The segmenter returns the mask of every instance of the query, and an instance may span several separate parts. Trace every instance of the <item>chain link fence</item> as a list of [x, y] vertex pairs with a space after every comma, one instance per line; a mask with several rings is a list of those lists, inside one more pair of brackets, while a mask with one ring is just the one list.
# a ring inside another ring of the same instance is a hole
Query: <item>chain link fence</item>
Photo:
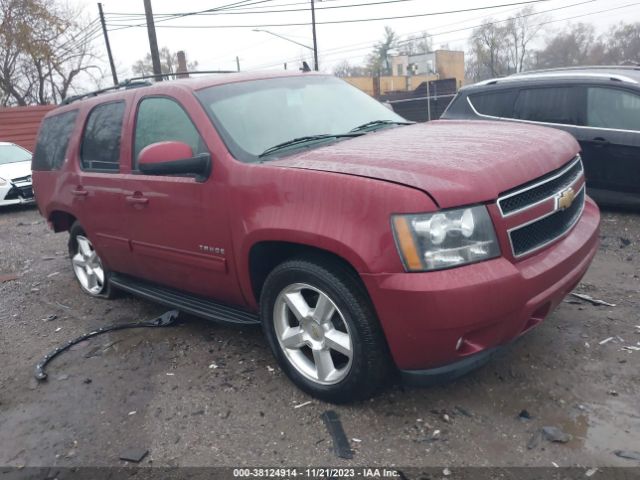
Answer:
[[449, 104], [455, 96], [455, 94], [448, 94], [444, 95], [436, 95], [413, 98], [390, 100], [384, 102], [390, 104], [394, 111], [403, 117], [409, 120], [419, 122], [424, 122], [437, 119], [441, 116]]

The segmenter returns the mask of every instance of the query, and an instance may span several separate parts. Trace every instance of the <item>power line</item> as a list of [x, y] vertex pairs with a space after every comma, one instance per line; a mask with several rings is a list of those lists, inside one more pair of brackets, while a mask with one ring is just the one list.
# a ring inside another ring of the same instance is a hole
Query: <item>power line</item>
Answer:
[[[249, 5], [253, 5], [271, 2], [272, 0], [256, 0], [258, 1], [250, 0], [241, 0], [236, 2], [218, 7], [214, 7], [212, 8], [199, 11], [190, 12], [182, 13], [178, 13], [174, 14], [174, 18], [181, 18], [189, 16], [204, 14], [217, 11], [222, 10], [230, 9], [232, 7], [245, 4]], [[168, 18], [164, 20], [168, 20]]]
[[68, 40], [58, 47], [61, 49], [66, 50], [72, 50], [92, 41], [96, 38], [96, 35], [100, 33], [100, 25], [98, 25], [89, 32], [81, 37], [77, 37]]
[[[463, 13], [511, 6], [532, 4], [551, 1], [552, 0], [527, 0], [518, 2], [490, 6], [476, 7], [464, 9], [428, 13], [397, 16], [359, 19], [340, 20], [317, 22], [318, 25], [323, 24], [339, 24], [354, 23], [401, 19], [416, 18], [449, 14]], [[251, 28], [274, 27], [301, 26], [311, 25], [307, 22], [302, 23], [269, 24], [251, 25], [193, 25], [189, 26], [185, 25], [162, 25], [158, 28], [175, 28], [179, 29], [190, 28], [204, 29], [217, 28]], [[128, 27], [120, 27], [123, 28], [130, 28]]]
[[[225, 15], [248, 15], [272, 13], [306, 12], [310, 11], [310, 8], [298, 8], [294, 9], [266, 10], [257, 11], [253, 10], [249, 11], [237, 11], [234, 9], [227, 9], [219, 11], [205, 13], [199, 14], [204, 16]], [[381, 0], [383, 1], [343, 5], [337, 5], [325, 7], [316, 7], [315, 11], [325, 10], [329, 10], [347, 8], [366, 6], [371, 6], [407, 2], [417, 0]], [[136, 20], [139, 14], [130, 14], [136, 18], [131, 18], [128, 20]], [[127, 21], [120, 18], [118, 18], [114, 21]], [[118, 26], [124, 26], [121, 24], [111, 24]]]
[[[275, 39], [275, 37], [269, 37], [263, 41], [257, 42], [253, 42], [234, 49], [235, 53], [246, 51], [254, 48], [259, 45], [262, 45], [268, 42], [273, 42]], [[202, 63], [210, 64], [210, 62], [218, 61], [222, 59], [226, 59], [230, 58], [233, 62], [233, 60], [229, 54], [222, 54], [210, 58], [204, 59]], [[293, 34], [287, 31], [287, 36], [293, 38], [308, 39], [308, 36], [293, 35]], [[291, 30], [295, 33], [299, 31], [304, 27], [302, 27]]]
[[[470, 22], [477, 19], [468, 19], [449, 23], [443, 25], [439, 25], [436, 29], [439, 29]], [[260, 45], [265, 42], [256, 42], [243, 46], [240, 50], [235, 51], [245, 51], [254, 48], [258, 45]], [[365, 45], [368, 49], [374, 41], [358, 42], [347, 47]], [[211, 61], [229, 58], [232, 58], [227, 55], [220, 55], [204, 61]], [[503, 14], [509, 13], [520, 9], [520, 7], [516, 7], [514, 8], [507, 8], [499, 13]], [[402, 35], [405, 36], [428, 33], [424, 29]], [[287, 31], [287, 37], [300, 38], [309, 38], [305, 36], [297, 36]], [[345, 48], [345, 46], [326, 50], [324, 52], [331, 52]], [[340, 0], [324, 0], [323, 3], [331, 1], [342, 1]], [[300, 28], [295, 28], [293, 32], [300, 30]], [[432, 28], [427, 31], [431, 32]], [[303, 4], [307, 4], [305, 1]], [[271, 39], [266, 41], [273, 40]]]
[[57, 48], [63, 49], [67, 49], [69, 50], [91, 41], [93, 36], [98, 32], [100, 32], [101, 26], [97, 18], [75, 33], [70, 35], [70, 37]]
[[[240, 0], [240, 1], [218, 7], [197, 11], [181, 13], [177, 14], [171, 14], [163, 18], [158, 19], [156, 23], [164, 21], [172, 20], [189, 16], [199, 15], [219, 10], [223, 10], [239, 5], [245, 4], [252, 5], [269, 2], [274, 0], [259, 0], [255, 1], [251, 0]], [[140, 24], [123, 26], [118, 28], [114, 28], [113, 31], [117, 30], [145, 26], [146, 28], [146, 22]], [[247, 3], [252, 1], [254, 3]]]
[[[584, 17], [603, 13], [607, 13], [629, 7], [633, 6], [640, 5], [640, 1], [635, 3], [629, 4], [617, 7], [610, 8], [593, 12], [552, 20], [535, 24], [531, 26], [542, 26], [563, 21], [566, 21]], [[477, 26], [466, 29], [437, 33], [434, 36], [442, 35], [458, 31], [461, 31], [479, 27], [483, 25], [477, 25]], [[467, 40], [468, 36], [464, 38], [460, 38], [452, 41], [458, 41]], [[508, 21], [507, 19], [502, 21], [487, 23], [492, 24]], [[333, 52], [341, 54], [351, 52], [349, 51], [342, 51], [340, 52]], [[351, 51], [363, 50], [365, 48], [359, 48]], [[411, 40], [405, 40], [401, 43], [406, 43]], [[275, 67], [281, 63], [270, 65]], [[544, 12], [540, 12], [537, 14], [546, 13]], [[331, 52], [328, 56], [332, 56]]]
[[[308, 1], [301, 2], [289, 3], [283, 4], [267, 5], [263, 5], [254, 7], [244, 6], [234, 7], [234, 10], [243, 10], [253, 8], [258, 9], [271, 8], [282, 7], [286, 7], [300, 5], [308, 5]], [[322, 0], [323, 5], [330, 2], [343, 1], [345, 0]]]
[[[261, 5], [251, 6], [254, 4], [249, 4], [236, 6], [227, 8], [224, 10], [249, 10], [256, 9], [273, 8], [294, 6], [301, 5], [307, 5], [310, 3], [307, 1], [303, 1], [301, 2], [297, 2], [281, 4], [269, 5]], [[127, 17], [129, 16], [133, 17], [140, 16], [144, 15], [139, 13], [113, 12], [108, 15], [121, 16]], [[173, 16], [178, 13], [154, 13], [154, 16], [162, 17], [163, 16]], [[323, 0], [322, 4], [323, 3], [341, 1], [345, 0]]]
[[80, 38], [84, 33], [90, 30], [91, 30], [97, 26], [99, 26], [99, 18], [95, 18], [79, 30], [70, 34], [70, 37], [62, 46], [69, 43], [74, 42], [76, 38]]
[[[345, 47], [339, 47], [335, 49], [327, 50], [324, 52], [331, 53], [345, 53], [373, 48], [374, 43], [370, 42], [362, 42], [360, 43]], [[597, 1], [598, 0], [585, 0], [585, 1], [573, 4], [533, 13], [527, 16], [539, 15], [562, 9], [569, 8]], [[459, 29], [431, 34], [428, 36], [433, 37], [455, 32], [475, 29], [482, 25], [474, 25], [474, 26], [462, 28]], [[508, 21], [510, 19], [502, 19], [491, 23], [494, 24]], [[407, 43], [412, 40], [408, 39], [397, 43]], [[356, 48], [351, 48], [359, 45], [365, 45], [367, 46]], [[276, 66], [277, 64], [270, 65], [268, 66]], [[415, 32], [412, 34], [421, 33], [419, 32]]]
[[[376, 44], [373, 42], [369, 42], [365, 46], [354, 48], [357, 45], [365, 45], [364, 43], [355, 44], [350, 46], [335, 48], [337, 49], [326, 50], [324, 56], [331, 56], [337, 54], [343, 54], [372, 48]], [[544, 22], [544, 24], [553, 23], [560, 21], [564, 21], [582, 17], [621, 9], [640, 4], [640, 2], [636, 2], [618, 7], [610, 8], [598, 11], [574, 16], [566, 18]], [[587, 0], [585, 1], [576, 3], [525, 15], [521, 17], [528, 17], [542, 14], [595, 2], [596, 0]], [[479, 24], [473, 26], [436, 33], [428, 36], [433, 37], [475, 29], [484, 24]], [[256, 69], [274, 67], [280, 65], [284, 62], [291, 62], [297, 60], [297, 57], [268, 64], [260, 64], [252, 69]], [[486, 23], [492, 25], [506, 22], [510, 19], [504, 19]], [[406, 39], [397, 43], [404, 44], [410, 42], [412, 39]]]

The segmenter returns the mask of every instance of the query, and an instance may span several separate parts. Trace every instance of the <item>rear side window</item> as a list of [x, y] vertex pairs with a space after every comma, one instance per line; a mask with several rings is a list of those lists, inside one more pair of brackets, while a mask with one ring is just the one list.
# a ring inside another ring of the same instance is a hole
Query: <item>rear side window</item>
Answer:
[[513, 108], [513, 104], [515, 96], [515, 90], [498, 92], [469, 95], [470, 101], [477, 112], [483, 115], [508, 118], [512, 117]]
[[135, 133], [134, 168], [137, 168], [137, 159], [141, 150], [154, 143], [169, 141], [179, 141], [191, 146], [194, 155], [206, 152], [206, 148], [195, 126], [183, 108], [174, 100], [161, 97], [152, 97], [141, 100], [137, 114]]
[[60, 169], [64, 161], [70, 137], [73, 131], [78, 112], [74, 110], [48, 117], [44, 119], [40, 128], [38, 139], [32, 161], [32, 170], [37, 171], [44, 171]]
[[599, 87], [589, 87], [587, 90], [587, 126], [602, 128], [640, 131], [640, 96], [623, 90]]
[[125, 105], [124, 101], [120, 101], [99, 105], [90, 112], [84, 131], [81, 149], [81, 160], [82, 168], [86, 170], [119, 171], [120, 146], [123, 120]]
[[514, 113], [513, 118], [540, 122], [573, 125], [578, 125], [578, 121], [579, 109], [577, 105], [576, 98], [577, 89], [570, 87], [550, 87], [546, 88], [525, 89], [520, 91], [516, 100], [514, 107]]

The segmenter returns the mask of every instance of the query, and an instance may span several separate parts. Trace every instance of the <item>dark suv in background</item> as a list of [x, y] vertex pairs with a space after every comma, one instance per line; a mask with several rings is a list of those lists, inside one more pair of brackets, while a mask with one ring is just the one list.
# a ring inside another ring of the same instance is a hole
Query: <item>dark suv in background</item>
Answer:
[[550, 126], [571, 133], [580, 143], [589, 193], [599, 202], [640, 206], [640, 67], [580, 67], [530, 72], [481, 82], [462, 89], [443, 115], [442, 119], [476, 119], [524, 122]]

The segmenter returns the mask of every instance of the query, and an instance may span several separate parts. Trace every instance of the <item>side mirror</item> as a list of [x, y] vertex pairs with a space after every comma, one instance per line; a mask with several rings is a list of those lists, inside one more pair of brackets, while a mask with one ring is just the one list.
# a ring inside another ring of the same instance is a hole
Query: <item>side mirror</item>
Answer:
[[142, 173], [150, 175], [195, 175], [199, 181], [203, 181], [210, 175], [211, 167], [211, 156], [208, 154], [202, 154], [194, 156], [191, 147], [185, 143], [177, 141], [167, 141], [151, 144], [144, 148], [138, 155], [138, 168]]

